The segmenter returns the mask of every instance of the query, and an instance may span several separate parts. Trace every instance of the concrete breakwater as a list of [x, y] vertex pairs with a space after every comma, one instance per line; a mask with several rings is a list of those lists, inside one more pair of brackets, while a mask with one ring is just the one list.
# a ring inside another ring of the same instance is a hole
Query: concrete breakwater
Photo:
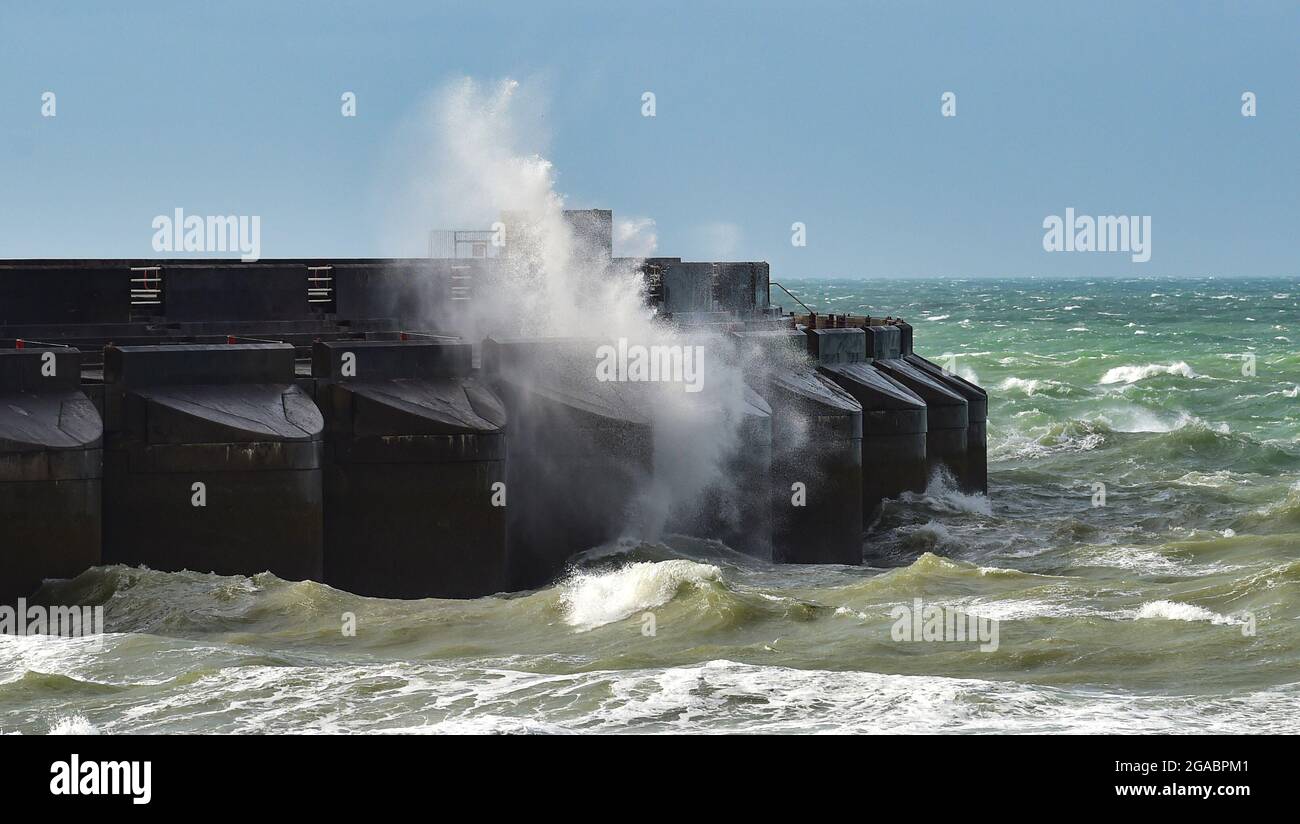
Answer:
[[[554, 354], [591, 359], [592, 347], [569, 341], [484, 341], [484, 367], [472, 366], [472, 346], [464, 341], [376, 340], [316, 341], [309, 376], [296, 373], [293, 345], [266, 343], [105, 347], [103, 383], [82, 385], [78, 349], [49, 347], [0, 350], [0, 494], [4, 599], [30, 594], [44, 578], [68, 577], [101, 562], [235, 574], [269, 570], [284, 578], [319, 580], [361, 594], [392, 597], [468, 597], [542, 585], [562, 571], [570, 555], [619, 536], [640, 481], [654, 471], [654, 428], [619, 385], [579, 380]], [[864, 330], [794, 330], [780, 337], [783, 348], [809, 342], [826, 357], [827, 337], [845, 339], [828, 365], [812, 356], [756, 374], [743, 445], [731, 466], [744, 475], [738, 520], [691, 523], [683, 531], [735, 541], [732, 545], [790, 563], [861, 563], [863, 531], [885, 498], [925, 486], [932, 444], [972, 491], [982, 486], [971, 470], [968, 403], [943, 372], [866, 358]], [[555, 364], [554, 381], [536, 382], [539, 371], [518, 366], [535, 358]], [[940, 400], [938, 436], [926, 429], [933, 399]], [[66, 377], [40, 378], [41, 364], [52, 360]], [[794, 446], [786, 429], [813, 421]]]
[[[70, 577], [101, 563], [318, 580], [358, 594], [394, 598], [471, 597], [544, 585], [562, 573], [572, 555], [623, 536], [643, 508], [647, 488], [672, 485], [682, 439], [653, 408], [653, 387], [597, 378], [598, 350], [612, 342], [587, 338], [469, 338], [436, 321], [439, 311], [452, 317], [468, 271], [491, 277], [490, 261], [425, 261], [0, 261], [0, 447], [0, 603], [30, 595], [44, 579]], [[720, 540], [740, 551], [784, 563], [861, 564], [864, 534], [886, 499], [924, 488], [934, 471], [947, 471], [966, 491], [985, 491], [986, 394], [914, 353], [911, 326], [893, 319], [785, 316], [769, 302], [767, 264], [693, 264], [664, 258], [641, 262], [650, 301], [680, 340], [697, 342], [740, 377], [727, 396], [705, 380], [689, 398], [705, 419], [726, 413], [730, 439], [715, 461], [726, 470], [660, 513], [655, 528]]]

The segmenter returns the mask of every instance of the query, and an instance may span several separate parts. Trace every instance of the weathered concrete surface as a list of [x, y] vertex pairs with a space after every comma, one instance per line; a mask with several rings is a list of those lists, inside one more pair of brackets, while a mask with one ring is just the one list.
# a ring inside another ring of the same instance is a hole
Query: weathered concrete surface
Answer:
[[773, 509], [773, 557], [777, 562], [861, 564], [862, 558], [863, 497], [862, 488], [862, 407], [854, 398], [818, 371], [806, 354], [807, 340], [803, 333], [791, 330], [784, 332], [736, 332], [742, 358], [752, 371], [753, 386], [772, 407], [773, 447], [771, 500]]
[[880, 359], [872, 362], [872, 366], [893, 380], [901, 384], [922, 399], [926, 405], [926, 452], [928, 469], [931, 474], [942, 467], [959, 482], [968, 475], [968, 405], [965, 398], [928, 372], [902, 359]]
[[104, 560], [112, 563], [141, 564], [167, 571], [185, 569], [222, 574], [249, 574], [268, 570], [283, 578], [322, 580], [323, 545], [321, 468], [323, 418], [309, 396], [294, 383], [293, 347], [282, 344], [108, 347], [105, 352], [105, 396], [106, 420]]
[[35, 591], [46, 578], [70, 578], [100, 562], [101, 532], [102, 420], [90, 400], [79, 388], [81, 353], [73, 348], [0, 349], [0, 604], [11, 604]]
[[880, 360], [897, 359], [903, 355], [903, 332], [898, 326], [890, 325], [865, 326], [867, 348], [866, 355], [867, 359]]
[[987, 434], [988, 396], [986, 390], [959, 376], [945, 371], [939, 366], [916, 354], [910, 354], [903, 357], [906, 362], [920, 369], [940, 382], [949, 389], [965, 398], [968, 405], [967, 454], [965, 474], [959, 480], [964, 491], [987, 494]]
[[927, 408], [924, 400], [905, 386], [869, 364], [855, 363], [845, 365], [822, 367], [822, 372], [860, 403], [863, 409], [863, 508], [865, 521], [869, 524], [879, 515], [883, 500], [896, 498], [905, 491], [924, 491], [927, 481]]
[[[987, 493], [987, 419], [988, 397], [984, 389], [954, 374], [949, 373], [936, 364], [913, 352], [913, 327], [904, 321], [895, 321], [891, 324], [866, 327], [868, 337], [867, 358], [888, 361], [899, 360], [916, 369], [951, 392], [964, 398], [967, 403], [967, 429], [965, 457], [960, 464], [962, 472], [954, 477], [964, 491]], [[950, 467], [955, 473], [959, 465], [951, 462]], [[936, 410], [936, 417], [945, 414]]]
[[883, 499], [896, 497], [903, 491], [924, 489], [926, 481], [926, 403], [901, 384], [867, 364], [867, 358], [898, 352], [899, 331], [894, 327], [840, 328], [806, 328], [809, 355], [818, 365], [818, 370], [854, 398], [863, 408], [862, 473], [864, 527], [879, 516]]
[[770, 273], [769, 265], [764, 262], [698, 262], [684, 261], [679, 258], [646, 258], [642, 264], [654, 271], [658, 290], [650, 297], [661, 311], [676, 318], [680, 315], [711, 312], [746, 313], [766, 310], [770, 305], [769, 293]]
[[494, 493], [507, 504], [505, 484], [507, 417], [503, 403], [479, 380], [471, 366], [473, 348], [464, 342], [317, 342], [313, 354], [313, 371], [317, 381], [316, 398], [326, 420], [325, 523], [325, 581], [331, 585], [361, 595], [398, 598], [471, 598], [509, 589], [506, 535], [506, 506], [493, 506]]

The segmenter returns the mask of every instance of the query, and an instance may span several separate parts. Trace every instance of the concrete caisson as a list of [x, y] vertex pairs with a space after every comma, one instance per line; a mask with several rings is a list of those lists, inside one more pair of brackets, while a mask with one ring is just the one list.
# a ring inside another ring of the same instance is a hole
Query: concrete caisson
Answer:
[[942, 469], [959, 482], [967, 476], [968, 442], [968, 405], [966, 399], [929, 373], [900, 358], [872, 360], [872, 366], [896, 383], [900, 384], [924, 401], [926, 413], [926, 448], [927, 468], [930, 475]]
[[918, 355], [909, 354], [904, 356], [904, 361], [929, 375], [949, 389], [965, 398], [968, 407], [967, 452], [965, 473], [959, 480], [963, 490], [967, 492], [987, 494], [988, 487], [987, 474], [987, 436], [988, 396], [986, 390], [958, 375], [945, 371], [937, 365]]
[[[972, 382], [944, 369], [914, 352], [913, 343], [913, 327], [904, 321], [896, 321], [891, 325], [898, 330], [899, 340], [898, 353], [886, 357], [897, 357], [922, 370], [949, 389], [965, 398], [968, 406], [966, 473], [958, 480], [964, 491], [987, 494], [987, 437], [988, 395], [986, 390]], [[876, 327], [883, 330], [890, 327]]]
[[924, 490], [927, 475], [926, 456], [927, 412], [925, 402], [913, 392], [866, 362], [868, 332], [858, 328], [835, 328], [831, 329], [808, 329], [809, 354], [817, 361], [819, 370], [855, 399], [863, 408], [863, 515], [868, 524], [878, 516], [883, 499], [896, 497], [903, 492]]
[[321, 465], [323, 418], [309, 395], [295, 384], [294, 348], [286, 344], [244, 344], [234, 345], [108, 346], [104, 354], [106, 448], [105, 453], [104, 561], [171, 571], [185, 569], [223, 574], [249, 574], [265, 570], [290, 580], [321, 579], [323, 554]]
[[636, 384], [596, 381], [597, 342], [588, 340], [535, 338], [502, 340], [489, 338], [483, 342], [482, 361], [485, 376], [504, 403], [510, 422], [507, 441], [507, 537], [512, 588], [535, 588], [555, 579], [571, 556], [618, 538], [624, 531], [634, 510], [636, 496], [653, 472], [654, 440], [651, 422], [639, 406]]
[[777, 562], [861, 564], [863, 512], [862, 483], [862, 406], [817, 369], [807, 355], [806, 335], [789, 330], [773, 332], [737, 332], [742, 358], [749, 367], [755, 387], [772, 408], [773, 451], [772, 466], [773, 557]]
[[325, 581], [335, 587], [361, 595], [397, 598], [474, 598], [507, 589], [506, 522], [506, 414], [502, 402], [483, 384], [472, 367], [472, 345], [458, 342], [341, 341], [315, 343], [312, 369], [317, 382], [316, 397], [326, 423], [325, 516]]
[[0, 606], [32, 594], [44, 579], [72, 577], [100, 562], [101, 534], [102, 422], [98, 412], [80, 387], [80, 351], [70, 348], [0, 349], [0, 582]]

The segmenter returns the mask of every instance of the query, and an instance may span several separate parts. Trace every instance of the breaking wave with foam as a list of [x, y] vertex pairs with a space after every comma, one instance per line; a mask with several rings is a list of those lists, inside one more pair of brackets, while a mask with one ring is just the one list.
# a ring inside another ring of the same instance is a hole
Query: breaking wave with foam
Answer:
[[1199, 377], [1185, 361], [1178, 361], [1170, 364], [1149, 364], [1141, 366], [1122, 366], [1109, 369], [1098, 382], [1103, 385], [1120, 383], [1130, 384], [1150, 378], [1160, 376], [1176, 376], [1191, 379]]
[[658, 562], [636, 562], [605, 572], [574, 572], [560, 587], [560, 596], [567, 622], [580, 631], [590, 630], [666, 604], [684, 588], [705, 586], [721, 582], [721, 570], [716, 566], [684, 560]]
[[1137, 610], [1135, 618], [1139, 620], [1144, 619], [1159, 619], [1175, 621], [1204, 621], [1216, 624], [1224, 624], [1239, 623], [1238, 619], [1216, 613], [1206, 608], [1194, 605], [1166, 600], [1160, 600], [1144, 604]]

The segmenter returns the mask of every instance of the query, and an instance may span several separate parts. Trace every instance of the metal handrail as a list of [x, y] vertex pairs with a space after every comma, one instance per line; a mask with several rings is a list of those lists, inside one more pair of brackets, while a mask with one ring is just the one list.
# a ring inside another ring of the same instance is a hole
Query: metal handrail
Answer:
[[814, 310], [812, 309], [780, 283], [773, 281], [769, 281], [769, 293], [771, 286], [775, 286], [781, 289], [801, 306], [811, 314], [816, 314]]

